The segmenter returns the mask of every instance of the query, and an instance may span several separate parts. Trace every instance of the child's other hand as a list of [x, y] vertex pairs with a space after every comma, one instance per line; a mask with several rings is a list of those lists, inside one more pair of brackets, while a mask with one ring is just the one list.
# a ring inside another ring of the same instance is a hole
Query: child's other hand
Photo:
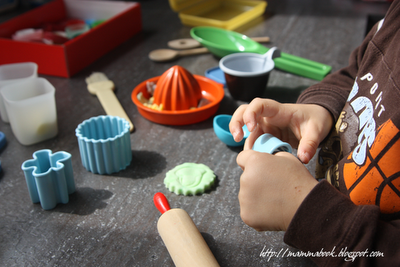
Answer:
[[262, 153], [251, 150], [245, 150], [238, 154], [237, 161], [238, 165], [242, 168], [243, 172], [240, 178], [240, 185], [239, 198], [241, 219], [248, 225], [258, 231], [276, 230], [278, 231], [287, 229], [296, 211], [304, 199], [318, 182], [314, 178], [299, 160], [291, 154], [286, 152], [280, 152], [274, 155], [266, 153]]
[[315, 154], [320, 143], [328, 134], [333, 124], [333, 120], [329, 111], [318, 105], [294, 104], [281, 104], [273, 100], [256, 98], [247, 105], [243, 105], [238, 108], [233, 115], [230, 125], [230, 131], [237, 142], [243, 139], [243, 132], [242, 127], [246, 124], [248, 129], [251, 133], [246, 142], [244, 149], [251, 149], [257, 137], [264, 133], [269, 133], [282, 140], [289, 143], [294, 148], [298, 147], [298, 158], [304, 163], [308, 163]]

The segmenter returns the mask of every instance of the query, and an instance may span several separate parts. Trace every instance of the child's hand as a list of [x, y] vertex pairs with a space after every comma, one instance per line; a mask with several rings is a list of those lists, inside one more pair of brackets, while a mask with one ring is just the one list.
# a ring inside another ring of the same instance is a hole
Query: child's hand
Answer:
[[266, 153], [262, 153], [251, 150], [244, 150], [237, 156], [237, 163], [243, 170], [240, 180], [240, 186], [239, 197], [241, 218], [249, 226], [259, 231], [274, 230], [286, 230], [298, 208], [304, 199], [312, 189], [318, 183], [299, 160], [291, 154], [286, 152], [280, 152], [274, 155]]
[[294, 148], [298, 147], [298, 158], [304, 163], [308, 163], [315, 154], [320, 143], [328, 134], [333, 124], [333, 120], [329, 111], [322, 107], [317, 105], [295, 104], [281, 104], [273, 100], [256, 98], [250, 104], [241, 106], [234, 112], [229, 128], [236, 142], [240, 141], [243, 137], [242, 127], [246, 124], [248, 129], [251, 133], [247, 140], [244, 149], [250, 149], [257, 138], [264, 133], [269, 133], [282, 140], [289, 143]]

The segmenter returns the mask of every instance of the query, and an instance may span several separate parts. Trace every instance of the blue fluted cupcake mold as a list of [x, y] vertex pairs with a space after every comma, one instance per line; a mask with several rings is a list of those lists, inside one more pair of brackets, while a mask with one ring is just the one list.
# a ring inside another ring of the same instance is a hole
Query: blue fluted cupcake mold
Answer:
[[69, 194], [75, 192], [75, 184], [73, 174], [71, 159], [71, 154], [63, 151], [57, 152], [53, 154], [51, 150], [45, 149], [36, 151], [33, 155], [33, 159], [27, 160], [23, 163], [21, 167], [24, 173], [30, 197], [33, 203], [40, 203], [43, 209], [47, 210], [52, 209], [59, 203], [65, 204], [69, 202]]
[[82, 163], [87, 170], [98, 174], [109, 174], [117, 172], [124, 169], [130, 164], [132, 157], [129, 125], [128, 121], [122, 118], [113, 116], [97, 116], [84, 121], [76, 127], [76, 134], [78, 141]]

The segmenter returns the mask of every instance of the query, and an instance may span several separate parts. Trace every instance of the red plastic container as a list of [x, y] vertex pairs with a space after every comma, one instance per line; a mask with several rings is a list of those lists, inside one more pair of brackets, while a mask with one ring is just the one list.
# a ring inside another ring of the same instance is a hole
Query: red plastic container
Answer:
[[[79, 71], [136, 34], [141, 31], [142, 27], [141, 17], [140, 4], [135, 2], [109, 1], [61, 0], [54, 0], [54, 1], [34, 9], [4, 23], [0, 24], [0, 64], [6, 64], [24, 62], [34, 62], [38, 64], [38, 72], [42, 74], [65, 77], [70, 77]], [[67, 18], [90, 19], [104, 19], [107, 21], [83, 34], [70, 40], [62, 45], [51, 45], [40, 43], [13, 41], [11, 38], [14, 33], [19, 30], [29, 28], [38, 28], [43, 24], [60, 21]]]

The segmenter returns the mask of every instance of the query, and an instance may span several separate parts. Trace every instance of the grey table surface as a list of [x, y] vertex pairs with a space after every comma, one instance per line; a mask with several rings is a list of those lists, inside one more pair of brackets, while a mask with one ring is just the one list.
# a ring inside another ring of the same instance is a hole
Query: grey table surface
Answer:
[[[243, 223], [239, 215], [240, 209], [237, 197], [241, 170], [236, 163], [236, 157], [242, 148], [228, 147], [218, 140], [213, 131], [211, 118], [199, 123], [185, 126], [169, 126], [156, 124], [142, 117], [130, 98], [132, 90], [144, 80], [160, 75], [173, 65], [181, 65], [193, 74], [203, 75], [207, 69], [218, 66], [219, 59], [210, 54], [192, 56], [165, 63], [156, 63], [149, 60], [148, 53], [154, 49], [166, 48], [168, 40], [190, 37], [190, 27], [182, 25], [177, 14], [170, 9], [168, 1], [154, 0], [142, 0], [141, 4], [143, 27], [142, 31], [69, 79], [40, 75], [55, 86], [59, 133], [55, 138], [30, 146], [23, 146], [14, 137], [10, 125], [0, 121], [0, 129], [7, 137], [7, 146], [0, 153], [3, 171], [0, 175], [0, 266], [174, 266], [157, 230], [156, 225], [160, 214], [153, 204], [153, 195], [157, 192], [164, 192], [172, 207], [178, 207], [187, 211], [197, 226], [221, 266], [313, 266], [311, 259], [299, 257], [263, 257], [261, 251], [268, 249], [275, 251], [286, 250], [297, 251], [283, 243], [284, 232], [257, 232]], [[273, 41], [265, 46], [278, 46], [282, 51], [331, 65], [335, 71], [347, 64], [349, 53], [363, 40], [368, 22], [368, 15], [383, 16], [388, 7], [388, 3], [370, 3], [352, 0], [332, 0], [328, 1], [308, 0], [280, 0], [269, 2], [265, 13], [253, 22], [236, 30], [251, 37], [268, 36]], [[93, 71], [104, 72], [116, 85], [115, 94], [135, 125], [135, 131], [130, 135], [133, 161], [125, 170], [109, 175], [100, 175], [89, 172], [82, 166], [75, 131], [78, 124], [89, 118], [105, 114], [99, 100], [87, 91], [85, 80]], [[41, 149], [50, 149], [54, 152], [63, 151], [71, 153], [76, 189], [66, 204], [59, 204], [54, 210], [44, 211], [39, 204], [33, 204], [30, 199], [21, 165], [26, 160], [31, 159], [34, 152]], [[211, 168], [217, 176], [216, 185], [203, 195], [189, 196], [177, 195], [168, 191], [163, 183], [167, 171], [184, 162], [203, 163]], [[264, 96], [282, 102], [294, 102], [301, 91], [317, 81], [274, 70], [271, 74]], [[225, 88], [225, 95], [216, 114], [231, 114], [243, 102], [235, 101]], [[308, 167], [312, 173], [313, 166], [312, 162]], [[8, 18], [4, 13], [2, 21]]]

